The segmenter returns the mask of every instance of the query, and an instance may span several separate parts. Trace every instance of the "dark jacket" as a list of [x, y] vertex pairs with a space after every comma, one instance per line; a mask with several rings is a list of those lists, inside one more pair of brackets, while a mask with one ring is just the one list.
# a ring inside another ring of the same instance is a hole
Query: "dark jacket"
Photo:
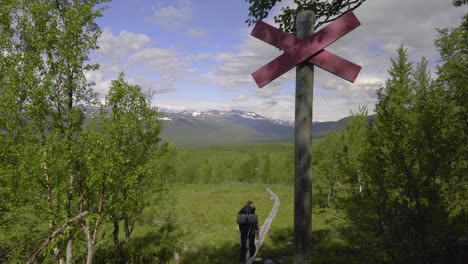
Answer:
[[[256, 224], [240, 224], [239, 226], [239, 230], [242, 232], [248, 232], [249, 230], [253, 230], [258, 231], [258, 223], [254, 223]], [[255, 208], [253, 205], [247, 204], [237, 213], [240, 214], [250, 214], [255, 213]]]

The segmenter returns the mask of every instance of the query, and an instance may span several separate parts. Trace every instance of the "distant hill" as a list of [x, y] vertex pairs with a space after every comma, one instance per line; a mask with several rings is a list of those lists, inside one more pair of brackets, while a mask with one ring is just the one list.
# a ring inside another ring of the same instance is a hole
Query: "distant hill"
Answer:
[[[255, 113], [236, 110], [226, 111], [211, 110], [206, 112], [193, 112], [185, 111], [178, 113], [163, 112], [161, 118], [163, 122], [162, 136], [163, 140], [172, 142], [176, 145], [181, 146], [232, 145], [238, 145], [273, 142], [290, 141], [294, 140], [294, 120], [277, 120], [267, 118]], [[313, 123], [312, 128], [313, 138], [320, 138], [332, 132], [337, 131], [345, 124], [347, 117], [338, 121]]]
[[[292, 141], [294, 140], [294, 120], [286, 120], [270, 119], [255, 113], [237, 110], [227, 111], [212, 110], [204, 112], [193, 112], [185, 111], [177, 113], [161, 111], [160, 118], [163, 124], [161, 136], [164, 141], [170, 141], [179, 146], [215, 146], [238, 145], [246, 145], [260, 143], [266, 143]], [[312, 133], [313, 139], [322, 138], [329, 134], [337, 131], [344, 126], [348, 117], [336, 121], [320, 122], [314, 122], [312, 125]], [[100, 108], [92, 106], [86, 106], [84, 110], [86, 116], [85, 125], [94, 117], [98, 114]]]

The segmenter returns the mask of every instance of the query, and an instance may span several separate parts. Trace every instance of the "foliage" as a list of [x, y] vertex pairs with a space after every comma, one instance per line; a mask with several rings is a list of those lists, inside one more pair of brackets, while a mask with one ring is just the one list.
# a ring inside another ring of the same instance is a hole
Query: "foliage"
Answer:
[[293, 181], [293, 143], [278, 143], [276, 144], [259, 144], [250, 146], [246, 146], [185, 148], [179, 148], [177, 152], [177, 157], [174, 162], [175, 172], [175, 177], [169, 180], [172, 183], [216, 183], [231, 182], [272, 183], [280, 183], [291, 184]]
[[[95, 20], [102, 12], [96, 7], [107, 1], [88, 1], [8, 0], [2, 2], [0, 13], [0, 162], [0, 262], [24, 263], [41, 242], [51, 238], [51, 243], [38, 257], [38, 262], [69, 261], [90, 263], [96, 249], [96, 262], [169, 262], [177, 250], [185, 263], [226, 262], [238, 252], [238, 232], [234, 220], [235, 213], [248, 197], [256, 202], [260, 218], [265, 218], [272, 203], [264, 190], [267, 182], [280, 197], [282, 204], [261, 256], [279, 258], [292, 255], [292, 247], [287, 245], [292, 239], [293, 207], [293, 147], [291, 143], [223, 148], [188, 148], [176, 150], [171, 144], [160, 144], [158, 113], [150, 104], [137, 85], [129, 85], [122, 74], [115, 80], [99, 115], [85, 127], [84, 105], [97, 104], [95, 94], [83, 74], [98, 67], [87, 63], [89, 50], [95, 49], [100, 30]], [[360, 109], [348, 123], [345, 129], [313, 144], [314, 202], [314, 246], [312, 253], [318, 262], [353, 262], [436, 263], [461, 262], [467, 248], [466, 179], [468, 173], [467, 68], [467, 15], [459, 27], [440, 30], [436, 44], [441, 56], [437, 80], [432, 80], [424, 58], [413, 68], [403, 47], [399, 48], [397, 58], [393, 59], [389, 79], [378, 91], [377, 114], [369, 125], [366, 108]], [[333, 20], [345, 11], [332, 5], [344, 4], [356, 9], [363, 1], [295, 1], [306, 9], [315, 8], [325, 22]], [[278, 1], [249, 1], [253, 19], [263, 19]], [[89, 216], [68, 228], [56, 237], [49, 237], [57, 227], [84, 210], [91, 212]], [[286, 30], [293, 31], [296, 10], [286, 7], [277, 19]], [[177, 205], [167, 189], [173, 184]], [[453, 1], [457, 7], [467, 1]]]
[[[335, 0], [331, 1], [325, 0], [294, 0], [294, 4], [298, 7], [294, 9], [288, 6], [280, 8], [282, 13], [274, 17], [275, 23], [280, 24], [280, 29], [290, 33], [295, 33], [296, 29], [296, 17], [299, 12], [305, 10], [310, 10], [314, 12], [316, 16], [315, 28], [317, 28], [324, 24], [335, 20], [347, 12], [357, 9], [365, 0]], [[244, 0], [250, 4], [249, 11], [249, 18], [245, 21], [249, 26], [253, 24], [258, 20], [266, 18], [274, 6], [281, 2], [281, 0]]]
[[[122, 257], [125, 261], [125, 255], [119, 238], [120, 224], [123, 220], [125, 238], [124, 243], [128, 243], [134, 228], [144, 209], [152, 203], [156, 204], [165, 201], [165, 190], [161, 176], [165, 174], [170, 174], [171, 165], [161, 163], [168, 161], [166, 155], [170, 146], [166, 144], [160, 147], [159, 141], [160, 123], [157, 110], [152, 107], [138, 85], [131, 85], [123, 78], [125, 74], [121, 73], [118, 79], [113, 81], [108, 94], [99, 114], [95, 119], [90, 121], [84, 133], [82, 144], [84, 148], [83, 156], [87, 158], [83, 165], [87, 177], [84, 182], [83, 195], [87, 201], [84, 205], [85, 209], [95, 214], [87, 220], [87, 229], [97, 234], [103, 219], [105, 223], [113, 223], [115, 228], [113, 233], [116, 246], [121, 250]], [[96, 238], [94, 234], [94, 245]]]
[[460, 6], [468, 4], [468, 0], [453, 0], [452, 4], [455, 6], [459, 7]]
[[321, 180], [316, 180], [317, 195], [314, 197], [313, 202], [321, 207], [326, 207], [341, 208], [342, 199], [346, 198], [348, 192], [361, 192], [363, 187], [362, 168], [358, 165], [365, 161], [365, 152], [367, 144], [367, 128], [369, 120], [367, 107], [362, 107], [356, 112], [351, 112], [351, 116], [347, 121], [345, 127], [336, 133], [331, 135], [320, 141], [314, 149], [313, 169], [314, 177]]
[[465, 160], [468, 160], [468, 147], [466, 143], [468, 140], [468, 13], [463, 18], [460, 26], [450, 29], [439, 29], [439, 36], [435, 42], [437, 48], [440, 54], [442, 65], [438, 66], [438, 77], [437, 81], [446, 91], [448, 98], [448, 103], [452, 108], [451, 117], [456, 130], [452, 132], [454, 133], [459, 130], [463, 131], [455, 137], [453, 144], [460, 144], [461, 148], [459, 149], [461, 157]]
[[[29, 210], [32, 219], [28, 224], [42, 223], [28, 230], [35, 235], [20, 236], [15, 242], [25, 241], [37, 235], [43, 236], [48, 224], [49, 234], [56, 228], [79, 213], [78, 200], [75, 191], [80, 182], [80, 174], [77, 167], [80, 161], [77, 139], [80, 133], [83, 120], [83, 111], [80, 106], [95, 101], [92, 84], [87, 82], [84, 73], [97, 68], [97, 65], [88, 64], [88, 52], [97, 47], [95, 43], [101, 31], [95, 22], [96, 18], [101, 16], [101, 9], [95, 7], [107, 1], [96, 0], [83, 2], [79, 1], [11, 1], [2, 2], [2, 15], [0, 21], [1, 86], [0, 105], [2, 116], [0, 120], [0, 129], [2, 133], [2, 141], [7, 143], [2, 150], [2, 178], [5, 182], [8, 202], [10, 208], [7, 217], [14, 217], [14, 212], [31, 205], [36, 210]], [[58, 236], [50, 246], [55, 248], [55, 258], [60, 259], [64, 258], [66, 240], [70, 241], [67, 260], [71, 262], [72, 254], [73, 229], [68, 227], [66, 236]], [[9, 234], [14, 234], [15, 228], [7, 228]]]
[[354, 241], [353, 248], [366, 262], [393, 263], [437, 263], [456, 262], [461, 260], [466, 243], [467, 231], [462, 223], [466, 221], [466, 160], [465, 144], [461, 143], [463, 139], [463, 122], [452, 117], [457, 114], [457, 105], [451, 101], [451, 91], [433, 81], [427, 69], [427, 61], [423, 58], [414, 68], [408, 60], [405, 48], [400, 47], [389, 71], [390, 77], [377, 93], [376, 115], [368, 125], [365, 110], [349, 121], [346, 128], [335, 139], [329, 138], [323, 141], [336, 142], [333, 147], [317, 165], [325, 164], [322, 174], [327, 178], [328, 184], [319, 185], [319, 202], [321, 206], [335, 208], [346, 215], [345, 219], [351, 224], [342, 230], [345, 240]]
[[[85, 73], [97, 69], [98, 65], [90, 64], [88, 55], [91, 50], [98, 48], [96, 43], [101, 31], [95, 20], [100, 17], [106, 0], [75, 1], [61, 0], [10, 0], [2, 3], [0, 22], [0, 139], [0, 221], [0, 262], [24, 262], [30, 259], [32, 251], [39, 250], [38, 261], [45, 262], [56, 260], [70, 263], [79, 259], [91, 264], [95, 246], [101, 237], [99, 231], [114, 221], [119, 223], [122, 219], [127, 242], [145, 207], [165, 201], [165, 188], [161, 180], [162, 176], [171, 177], [173, 169], [166, 153], [174, 152], [169, 144], [159, 145], [160, 123], [157, 119], [157, 110], [152, 108], [138, 86], [129, 85], [124, 79], [123, 74], [113, 83], [101, 115], [85, 127], [85, 110], [87, 106], [99, 104], [92, 83], [86, 80]], [[57, 235], [52, 235], [56, 229], [84, 211], [91, 212], [86, 218], [69, 225]], [[44, 250], [36, 247], [46, 240], [52, 241]]]
[[[130, 206], [141, 207], [145, 202], [144, 196], [149, 187], [157, 183], [157, 175], [151, 175], [157, 170], [149, 170], [154, 168], [148, 167], [149, 161], [153, 162], [152, 166], [159, 165], [159, 160], [151, 160], [157, 155], [164, 156], [165, 152], [158, 153], [166, 148], [158, 148], [159, 140], [160, 123], [157, 119], [158, 115], [157, 111], [150, 106], [139, 86], [129, 84], [123, 79], [125, 75], [121, 74], [118, 79], [113, 81], [105, 103], [102, 107], [100, 115], [90, 122], [87, 128], [83, 143], [86, 148], [87, 168], [90, 176], [87, 182], [87, 192], [91, 195], [97, 195], [101, 193], [100, 187], [108, 190], [102, 190], [105, 194], [111, 215], [116, 214], [120, 216]], [[95, 196], [92, 200], [99, 200]]]

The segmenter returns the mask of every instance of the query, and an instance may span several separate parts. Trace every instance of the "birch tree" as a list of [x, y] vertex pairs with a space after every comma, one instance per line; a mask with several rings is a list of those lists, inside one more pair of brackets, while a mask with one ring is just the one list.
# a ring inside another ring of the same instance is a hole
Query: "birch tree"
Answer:
[[[83, 124], [83, 105], [94, 104], [96, 99], [91, 83], [85, 79], [85, 72], [97, 69], [98, 65], [88, 64], [88, 53], [97, 47], [96, 43], [101, 31], [94, 19], [101, 16], [102, 8], [97, 7], [106, 0], [73, 1], [61, 0], [10, 0], [2, 2], [0, 37], [0, 52], [2, 57], [0, 83], [1, 90], [0, 97], [1, 112], [6, 114], [1, 119], [2, 142], [8, 142], [2, 156], [7, 169], [2, 171], [2, 180], [16, 179], [9, 193], [12, 201], [21, 200], [35, 208], [36, 221], [47, 220], [50, 234], [84, 211], [82, 198], [76, 194], [77, 186], [82, 185], [82, 176], [78, 167], [80, 163], [78, 140]], [[71, 263], [73, 259], [73, 241], [77, 223], [66, 225], [66, 232], [56, 236], [51, 244], [56, 259], [61, 262]]]

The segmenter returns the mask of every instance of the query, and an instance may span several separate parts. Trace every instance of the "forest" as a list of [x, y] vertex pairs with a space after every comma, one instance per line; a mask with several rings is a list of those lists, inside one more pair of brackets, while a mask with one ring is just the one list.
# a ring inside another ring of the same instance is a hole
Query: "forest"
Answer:
[[[235, 214], [248, 194], [257, 203], [260, 220], [266, 217], [273, 204], [264, 189], [269, 186], [282, 200], [279, 214], [259, 256], [280, 263], [293, 263], [292, 233], [294, 165], [294, 146], [293, 142], [219, 147], [177, 147], [160, 139], [161, 124], [158, 108], [152, 106], [150, 97], [137, 85], [130, 84], [123, 71], [112, 82], [104, 101], [100, 101], [84, 73], [98, 69], [99, 65], [89, 63], [89, 53], [97, 47], [97, 41], [102, 31], [96, 21], [102, 14], [104, 0], [74, 1], [39, 1], [7, 0], [1, 2], [0, 21], [0, 263], [236, 263], [239, 247]], [[312, 143], [313, 199], [313, 239], [310, 254], [314, 263], [465, 263], [468, 258], [468, 184], [468, 14], [457, 27], [440, 29], [434, 42], [440, 57], [435, 75], [429, 71], [427, 58], [410, 62], [404, 42], [395, 52], [385, 81], [376, 92], [375, 114], [370, 120], [367, 105], [354, 112], [344, 128]], [[86, 120], [85, 106], [100, 106], [99, 114]], [[454, 1], [455, 6], [466, 6], [466, 1]]]

